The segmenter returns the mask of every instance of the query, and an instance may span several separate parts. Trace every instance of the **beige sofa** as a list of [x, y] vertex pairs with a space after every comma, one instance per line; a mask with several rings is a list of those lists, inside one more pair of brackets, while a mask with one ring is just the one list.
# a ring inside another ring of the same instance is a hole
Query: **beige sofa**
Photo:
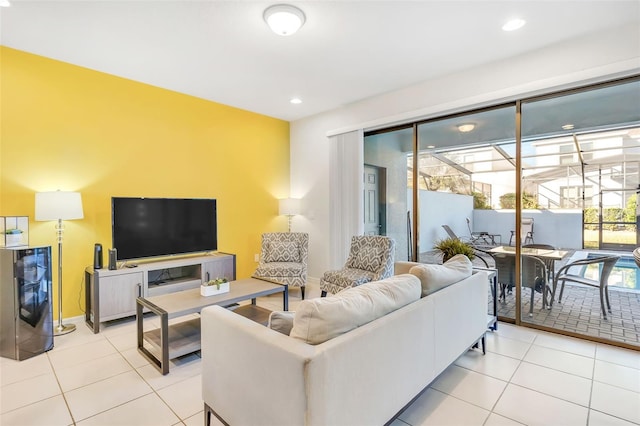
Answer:
[[[253, 322], [228, 310], [215, 306], [202, 309], [202, 378], [206, 425], [210, 422], [211, 413], [226, 423], [234, 426], [283, 425], [382, 425], [390, 421], [458, 357], [482, 338], [487, 328], [487, 274], [478, 272], [424, 297], [417, 296], [417, 300], [365, 324], [318, 344], [310, 344]], [[423, 285], [414, 275], [402, 275], [389, 278], [411, 290], [414, 280]], [[386, 286], [383, 280], [344, 291], [372, 291], [371, 284]], [[406, 272], [415, 264], [405, 263], [395, 265], [397, 273]], [[301, 303], [319, 303], [329, 298], [307, 300]]]

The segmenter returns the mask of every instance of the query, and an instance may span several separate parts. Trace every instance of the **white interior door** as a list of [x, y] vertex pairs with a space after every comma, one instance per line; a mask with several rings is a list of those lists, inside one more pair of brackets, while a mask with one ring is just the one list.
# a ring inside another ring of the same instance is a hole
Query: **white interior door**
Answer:
[[380, 176], [379, 171], [376, 167], [366, 166], [364, 168], [364, 180], [363, 184], [364, 192], [364, 231], [365, 235], [380, 235], [379, 193], [379, 180]]

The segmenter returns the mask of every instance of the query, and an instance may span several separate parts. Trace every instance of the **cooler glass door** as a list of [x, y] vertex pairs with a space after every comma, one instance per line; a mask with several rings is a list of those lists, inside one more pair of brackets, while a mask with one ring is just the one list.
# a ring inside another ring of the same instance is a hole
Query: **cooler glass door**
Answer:
[[18, 359], [26, 359], [53, 348], [53, 331], [52, 304], [51, 251], [50, 247], [42, 247], [16, 251], [15, 276], [18, 301], [17, 339]]

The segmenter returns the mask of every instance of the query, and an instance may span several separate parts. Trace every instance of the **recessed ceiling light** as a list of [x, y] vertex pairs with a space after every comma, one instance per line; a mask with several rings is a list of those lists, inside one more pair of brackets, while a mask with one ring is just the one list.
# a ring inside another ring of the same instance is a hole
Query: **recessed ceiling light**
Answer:
[[11, 5], [10, 1], [8, 0], [0, 0], [0, 7], [10, 7]]
[[566, 130], [570, 130], [574, 129], [574, 125], [569, 123], [570, 124], [566, 124], [562, 126], [562, 129]]
[[293, 104], [301, 104], [302, 102], [303, 101], [299, 98], [292, 98], [291, 100], [290, 98], [290, 103]]
[[522, 19], [518, 18], [514, 19], [512, 19], [508, 21], [502, 26], [502, 30], [505, 31], [513, 31], [521, 28], [525, 25], [526, 21]]
[[475, 124], [471, 123], [465, 123], [457, 126], [458, 130], [463, 133], [471, 132], [475, 128]]
[[279, 35], [286, 36], [291, 35], [298, 31], [305, 22], [305, 16], [301, 9], [294, 6], [285, 4], [277, 4], [269, 7], [264, 11], [263, 18], [273, 32]]
[[431, 149], [435, 148], [435, 145], [427, 145], [426, 147], [427, 149]]

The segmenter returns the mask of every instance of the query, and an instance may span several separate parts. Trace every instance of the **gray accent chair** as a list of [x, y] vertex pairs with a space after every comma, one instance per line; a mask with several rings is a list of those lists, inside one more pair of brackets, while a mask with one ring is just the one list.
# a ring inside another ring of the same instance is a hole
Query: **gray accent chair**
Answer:
[[264, 279], [277, 282], [282, 284], [286, 284], [290, 287], [300, 287], [302, 300], [304, 300], [307, 275], [308, 249], [308, 240], [309, 238], [307, 233], [264, 233], [262, 236], [261, 253], [258, 267], [251, 277]]
[[325, 297], [327, 293], [335, 294], [342, 290], [370, 282], [384, 279], [393, 276], [395, 256], [395, 240], [385, 236], [354, 236], [351, 241], [350, 252], [344, 267], [339, 270], [326, 271], [320, 281], [321, 296]]

